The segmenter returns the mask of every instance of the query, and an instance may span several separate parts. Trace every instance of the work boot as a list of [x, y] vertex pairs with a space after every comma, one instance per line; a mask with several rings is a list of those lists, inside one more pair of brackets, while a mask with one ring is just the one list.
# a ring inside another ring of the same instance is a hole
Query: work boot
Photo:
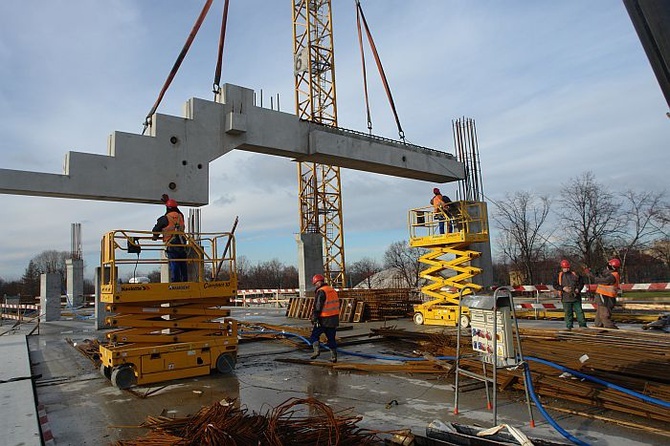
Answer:
[[337, 351], [334, 349], [332, 349], [331, 352], [331, 357], [330, 362], [335, 363], [337, 362]]
[[312, 344], [313, 348], [313, 353], [311, 357], [310, 355], [310, 359], [316, 359], [320, 354], [320, 346], [318, 341]]

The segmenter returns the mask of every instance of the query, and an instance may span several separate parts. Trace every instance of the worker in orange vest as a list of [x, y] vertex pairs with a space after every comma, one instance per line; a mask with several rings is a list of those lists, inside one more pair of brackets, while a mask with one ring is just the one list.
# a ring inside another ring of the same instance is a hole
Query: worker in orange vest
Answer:
[[580, 275], [571, 270], [571, 266], [569, 261], [564, 259], [560, 263], [561, 269], [554, 284], [554, 288], [558, 291], [563, 305], [565, 325], [568, 330], [571, 330], [573, 326], [573, 311], [577, 319], [579, 326], [585, 328], [587, 327], [582, 305], [581, 291], [583, 287], [583, 281]]
[[337, 353], [336, 330], [339, 325], [339, 299], [337, 291], [331, 286], [326, 283], [324, 276], [320, 274], [315, 274], [312, 279], [312, 284], [316, 287], [313, 312], [311, 320], [313, 328], [310, 338], [310, 342], [313, 348], [313, 353], [310, 359], [316, 359], [320, 354], [320, 344], [319, 339], [322, 333], [325, 333], [327, 340], [327, 345], [331, 352], [331, 362], [337, 362]]
[[184, 216], [178, 208], [178, 203], [173, 199], [168, 199], [165, 201], [166, 209], [166, 213], [157, 219], [156, 225], [152, 228], [153, 235], [152, 239], [157, 240], [161, 234], [166, 247], [166, 253], [169, 263], [170, 282], [184, 282], [188, 281], [187, 274], [187, 264], [186, 260], [187, 256], [186, 243], [184, 236], [179, 234], [174, 234], [174, 232], [184, 231], [185, 227]]
[[[438, 230], [439, 234], [445, 234], [445, 222], [449, 216], [448, 209], [448, 205], [451, 201], [447, 195], [443, 196], [438, 187], [433, 189], [434, 196], [431, 198], [430, 203], [434, 209], [434, 219], [438, 221]], [[447, 232], [451, 232], [450, 230]]]
[[616, 301], [620, 287], [620, 276], [619, 271], [621, 264], [620, 259], [612, 258], [608, 263], [606, 268], [601, 275], [594, 278], [597, 285], [596, 292], [596, 307], [595, 327], [600, 327], [617, 329], [618, 328], [611, 319], [611, 313]]

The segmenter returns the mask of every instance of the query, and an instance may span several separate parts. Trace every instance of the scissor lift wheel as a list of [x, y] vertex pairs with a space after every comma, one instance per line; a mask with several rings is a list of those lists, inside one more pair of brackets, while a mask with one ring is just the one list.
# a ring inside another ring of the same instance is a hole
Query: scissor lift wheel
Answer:
[[105, 377], [106, 379], [111, 380], [111, 375], [112, 371], [110, 367], [104, 365], [104, 363], [101, 363], [99, 368], [101, 375]]
[[136, 377], [132, 366], [126, 365], [122, 365], [114, 368], [111, 374], [111, 381], [114, 386], [122, 390], [127, 389], [133, 386], [136, 381]]
[[228, 374], [232, 372], [235, 368], [236, 360], [235, 356], [229, 353], [223, 353], [219, 355], [216, 361], [216, 368], [218, 372], [224, 374]]
[[461, 328], [468, 328], [470, 325], [470, 319], [469, 315], [465, 314], [461, 314], [459, 324]]
[[422, 313], [418, 312], [416, 312], [413, 317], [413, 320], [416, 325], [423, 325], [424, 323], [424, 316]]

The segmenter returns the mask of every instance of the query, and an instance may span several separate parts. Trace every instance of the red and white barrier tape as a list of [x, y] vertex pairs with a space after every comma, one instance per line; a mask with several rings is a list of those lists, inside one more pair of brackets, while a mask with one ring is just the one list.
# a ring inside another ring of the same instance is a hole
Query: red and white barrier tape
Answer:
[[43, 444], [46, 446], [55, 446], [55, 442], [50, 426], [44, 405], [40, 405], [37, 407], [38, 411], [38, 415], [42, 436]]

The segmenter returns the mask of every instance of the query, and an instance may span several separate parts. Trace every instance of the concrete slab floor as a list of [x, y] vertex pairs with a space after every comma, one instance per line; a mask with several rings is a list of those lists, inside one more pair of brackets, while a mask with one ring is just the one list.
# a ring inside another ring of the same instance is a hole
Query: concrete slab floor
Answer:
[[[232, 375], [213, 375], [136, 388], [139, 393], [155, 391], [145, 398], [115, 388], [99, 374], [92, 363], [67, 342], [68, 337], [74, 342], [103, 337], [105, 333], [94, 330], [92, 321], [62, 320], [42, 324], [39, 336], [29, 336], [30, 355], [34, 375], [42, 375], [36, 381], [38, 402], [45, 407], [56, 445], [100, 445], [144, 435], [146, 430], [134, 428], [151, 415], [186, 416], [225, 398], [235, 398], [251, 412], [265, 413], [290, 398], [312, 396], [328, 404], [334, 409], [351, 409], [351, 413], [363, 417], [359, 427], [377, 430], [408, 429], [424, 435], [427, 424], [436, 419], [486, 427], [492, 426], [492, 413], [486, 409], [486, 401], [483, 389], [460, 394], [458, 417], [453, 415], [453, 378], [395, 373], [380, 374], [337, 371], [326, 368], [277, 362], [277, 358], [309, 358], [309, 350], [297, 350], [276, 340], [241, 344], [237, 367]], [[668, 438], [585, 418], [553, 412], [552, 416], [564, 428], [583, 441], [596, 446], [668, 444]], [[529, 436], [567, 442], [534, 410], [536, 428], [530, 428], [527, 409], [523, 395], [501, 392], [499, 396], [498, 423], [506, 423], [520, 428]], [[254, 321], [280, 325], [308, 326], [308, 322], [284, 318], [284, 309], [234, 308], [231, 315], [241, 321]], [[378, 342], [347, 347], [343, 350], [382, 355], [410, 354], [410, 346], [400, 342]], [[441, 331], [439, 327], [418, 327], [408, 319], [387, 323], [406, 330]], [[353, 329], [342, 333], [346, 335], [369, 333], [370, 329], [383, 326], [382, 322], [353, 324]], [[562, 328], [562, 323], [547, 321], [521, 321], [522, 325]], [[340, 362], [362, 360], [341, 353]], [[322, 357], [325, 362], [329, 356], [327, 352]]]

